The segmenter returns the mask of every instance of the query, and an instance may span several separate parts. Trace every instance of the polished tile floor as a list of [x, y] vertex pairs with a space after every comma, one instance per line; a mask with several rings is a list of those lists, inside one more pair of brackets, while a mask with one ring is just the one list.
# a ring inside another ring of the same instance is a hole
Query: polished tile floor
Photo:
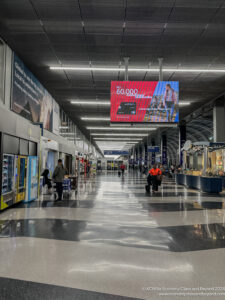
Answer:
[[66, 199], [61, 202], [55, 202], [49, 195], [29, 204], [20, 204], [1, 213], [0, 220], [0, 299], [101, 299], [183, 299], [210, 299], [225, 299], [225, 269], [224, 265], [225, 255], [225, 194], [217, 195], [202, 194], [195, 190], [189, 190], [181, 186], [176, 186], [173, 180], [165, 178], [157, 195], [146, 194], [145, 189], [146, 177], [135, 172], [131, 172], [122, 178], [114, 174], [104, 173], [88, 179], [81, 178], [77, 193], [72, 193], [70, 199]]

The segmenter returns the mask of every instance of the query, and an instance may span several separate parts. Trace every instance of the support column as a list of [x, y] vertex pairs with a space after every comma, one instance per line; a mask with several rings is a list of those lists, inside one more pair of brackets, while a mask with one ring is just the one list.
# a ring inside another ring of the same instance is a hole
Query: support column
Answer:
[[[156, 153], [154, 152], [152, 152], [151, 161], [152, 167], [156, 162]], [[155, 139], [152, 139], [151, 144], [153, 146], [155, 146]]]
[[159, 81], [163, 81], [163, 69], [162, 71], [163, 65], [163, 58], [158, 58], [159, 64]]
[[166, 135], [162, 135], [161, 142], [161, 149], [162, 161], [162, 165], [167, 165], [167, 137]]
[[142, 159], [143, 161], [142, 157], [142, 153], [143, 151], [142, 150], [142, 146], [139, 146], [139, 166], [143, 165], [142, 164]]
[[144, 146], [145, 154], [144, 161], [144, 165], [147, 166], [148, 166], [148, 147], [147, 142]]
[[214, 142], [225, 142], [225, 114], [224, 99], [219, 100], [221, 101], [217, 101], [213, 109], [213, 130]]
[[138, 148], [136, 148], [135, 151], [135, 166], [139, 165], [138, 164]]
[[183, 152], [181, 150], [183, 147], [186, 141], [186, 121], [182, 121], [181, 123], [180, 121], [179, 130], [179, 163], [182, 167], [183, 163]]
[[129, 57], [124, 57], [125, 67], [125, 81], [128, 81], [128, 71], [129, 61]]

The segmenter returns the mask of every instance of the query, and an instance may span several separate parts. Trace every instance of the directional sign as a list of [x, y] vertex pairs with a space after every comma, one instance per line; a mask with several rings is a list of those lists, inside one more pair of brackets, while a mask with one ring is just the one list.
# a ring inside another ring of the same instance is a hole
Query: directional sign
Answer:
[[148, 146], [148, 152], [153, 153], [159, 152], [159, 146]]

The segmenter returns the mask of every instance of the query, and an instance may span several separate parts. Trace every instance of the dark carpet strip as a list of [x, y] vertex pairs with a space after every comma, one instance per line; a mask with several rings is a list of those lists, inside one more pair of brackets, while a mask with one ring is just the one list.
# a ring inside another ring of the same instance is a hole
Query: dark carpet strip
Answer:
[[0, 277], [0, 299], [3, 300], [65, 300], [118, 300], [140, 300], [142, 299], [126, 297], [115, 295], [83, 290], [74, 288], [70, 288], [53, 285], [33, 282], [8, 278]]

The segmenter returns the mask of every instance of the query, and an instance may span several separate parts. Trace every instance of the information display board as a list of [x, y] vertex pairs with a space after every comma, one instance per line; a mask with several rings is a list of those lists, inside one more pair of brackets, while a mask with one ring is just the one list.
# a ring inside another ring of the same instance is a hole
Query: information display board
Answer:
[[175, 123], [179, 122], [179, 82], [175, 81], [111, 81], [111, 122], [146, 123], [144, 122], [155, 123], [161, 123], [166, 122], [171, 123]]

